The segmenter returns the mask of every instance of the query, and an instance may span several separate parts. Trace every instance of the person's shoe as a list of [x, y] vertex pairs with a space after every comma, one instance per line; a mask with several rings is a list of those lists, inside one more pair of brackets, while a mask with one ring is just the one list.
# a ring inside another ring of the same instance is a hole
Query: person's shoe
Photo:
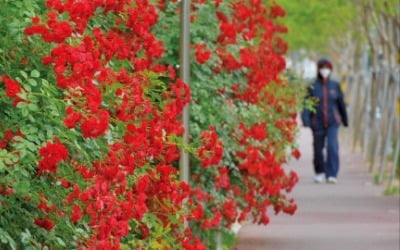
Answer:
[[328, 183], [332, 184], [336, 184], [338, 182], [337, 179], [338, 178], [332, 177], [328, 177], [328, 181], [327, 179]]
[[320, 183], [324, 182], [325, 176], [325, 174], [321, 173], [323, 174], [316, 174], [314, 177], [314, 182], [316, 183]]

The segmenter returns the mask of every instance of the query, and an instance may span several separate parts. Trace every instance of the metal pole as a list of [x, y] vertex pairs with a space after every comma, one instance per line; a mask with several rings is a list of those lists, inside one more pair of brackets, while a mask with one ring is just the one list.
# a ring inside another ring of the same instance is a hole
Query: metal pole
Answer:
[[222, 232], [220, 231], [218, 231], [216, 237], [216, 250], [222, 250]]
[[[185, 83], [189, 85], [190, 79], [190, 60], [189, 56], [190, 34], [189, 28], [190, 24], [190, 10], [191, 0], [181, 0], [181, 27], [180, 50], [180, 62], [179, 69], [180, 77]], [[189, 183], [189, 157], [187, 152], [183, 149], [181, 149], [180, 166], [180, 180]], [[188, 144], [189, 138], [189, 105], [185, 105], [183, 112], [183, 126], [185, 130], [183, 136], [183, 140], [184, 144]]]

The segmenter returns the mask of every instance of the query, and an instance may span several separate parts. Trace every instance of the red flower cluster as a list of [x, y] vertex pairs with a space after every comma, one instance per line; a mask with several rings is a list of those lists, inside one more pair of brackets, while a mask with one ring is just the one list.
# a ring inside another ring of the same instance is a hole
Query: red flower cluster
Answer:
[[229, 189], [230, 187], [230, 182], [229, 171], [227, 167], [219, 167], [218, 169], [219, 175], [215, 177], [215, 188], [216, 190], [223, 189]]
[[36, 218], [34, 221], [34, 223], [38, 226], [43, 228], [48, 231], [51, 231], [54, 227], [55, 225], [54, 224], [50, 218], [46, 218], [42, 219], [40, 218]]
[[284, 17], [286, 15], [286, 11], [280, 6], [276, 4], [273, 4], [270, 9], [270, 16], [271, 18]]
[[229, 199], [225, 201], [222, 206], [222, 212], [224, 216], [224, 217], [227, 221], [227, 227], [230, 227], [231, 224], [235, 222], [236, 219], [238, 214], [237, 210], [236, 203], [233, 199]]
[[6, 92], [7, 96], [11, 98], [15, 98], [21, 91], [20, 84], [16, 81], [3, 75], [1, 78], [4, 83], [6, 88]]
[[9, 143], [14, 141], [14, 137], [17, 136], [18, 136], [22, 137], [23, 135], [21, 131], [19, 130], [15, 133], [11, 130], [5, 130], [3, 134], [3, 139], [0, 140], [0, 149], [5, 149], [9, 144]]
[[37, 208], [43, 212], [47, 213], [55, 211], [56, 209], [55, 205], [49, 206], [48, 205], [46, 201], [45, 200], [41, 200], [38, 205]]
[[[217, 53], [221, 59], [223, 68], [229, 71], [236, 70], [244, 67], [248, 69], [247, 80], [247, 86], [242, 85], [242, 87], [237, 86], [232, 89], [237, 95], [237, 97], [245, 101], [253, 103], [257, 103], [261, 90], [270, 82], [277, 79], [278, 75], [285, 67], [285, 61], [281, 54], [285, 53], [287, 47], [283, 40], [273, 35], [282, 30], [281, 26], [273, 23], [267, 19], [268, 7], [266, 7], [262, 1], [252, 1], [249, 4], [244, 1], [234, 1], [231, 8], [233, 12], [232, 20], [230, 22], [227, 16], [220, 12], [216, 12], [220, 25], [220, 29], [221, 33], [217, 40], [219, 45]], [[257, 37], [261, 38], [261, 42], [240, 50], [240, 60], [235, 58], [229, 51], [228, 45], [237, 44], [237, 35], [241, 35], [244, 40], [251, 40]], [[271, 13], [275, 13], [275, 15], [283, 15], [280, 11], [282, 9], [279, 5], [275, 4], [271, 7]], [[275, 42], [274, 46], [271, 41]]]
[[[71, 36], [72, 32], [71, 26], [70, 26], [68, 22], [63, 21], [59, 22], [57, 22], [57, 16], [58, 15], [53, 12], [49, 12], [48, 18], [47, 25], [34, 25], [26, 29], [25, 30], [25, 34], [28, 35], [40, 34], [43, 38], [45, 41], [50, 42], [62, 43], [66, 39]], [[37, 18], [36, 20], [35, 18], [34, 22], [38, 22]]]
[[214, 209], [214, 216], [210, 218], [204, 220], [201, 225], [201, 229], [207, 229], [218, 228], [221, 224], [222, 220], [222, 216], [221, 212], [220, 212], [216, 209]]
[[100, 135], [104, 135], [108, 128], [109, 120], [109, 114], [106, 110], [102, 110], [98, 112], [98, 114], [91, 116], [87, 119], [81, 124], [81, 130], [84, 138], [90, 138], [88, 137], [96, 138], [100, 136]]
[[67, 149], [62, 143], [58, 142], [57, 137], [54, 143], [47, 142], [47, 144], [41, 148], [40, 148], [39, 152], [42, 158], [39, 162], [39, 172], [37, 173], [41, 174], [47, 172], [56, 172], [58, 163], [59, 163], [64, 160], [64, 161], [67, 160], [68, 156], [68, 151]]
[[0, 79], [4, 82], [6, 89], [6, 95], [14, 100], [13, 105], [15, 106], [20, 102], [24, 100], [17, 95], [22, 92], [21, 91], [20, 83], [4, 75], [0, 77], [2, 78]]
[[198, 220], [198, 221], [203, 218], [204, 214], [204, 210], [202, 205], [199, 202], [196, 207], [191, 213], [192, 217], [194, 220]]
[[82, 115], [79, 113], [74, 111], [74, 109], [70, 106], [69, 105], [66, 109], [66, 113], [67, 115], [65, 119], [64, 118], [64, 123], [67, 128], [74, 128], [78, 122], [82, 119]]
[[301, 157], [301, 153], [298, 149], [294, 149], [296, 150], [293, 150], [291, 154], [293, 154], [291, 155], [297, 159], [299, 159]]
[[248, 130], [245, 125], [242, 122], [239, 126], [239, 127], [242, 131], [242, 138], [239, 142], [244, 143], [248, 142], [249, 137], [259, 141], [264, 141], [267, 137], [267, 133], [266, 129], [267, 125], [266, 122], [262, 122], [262, 123], [253, 124]]
[[0, 186], [0, 195], [8, 196], [13, 194], [14, 193], [14, 189], [12, 188], [1, 185]]
[[181, 239], [180, 239], [182, 246], [183, 249], [188, 250], [205, 250], [207, 249], [205, 245], [198, 239], [200, 238], [195, 237], [190, 230], [191, 229], [187, 229], [185, 233], [185, 237]]
[[82, 212], [81, 208], [77, 205], [74, 205], [72, 209], [71, 217], [71, 221], [75, 223], [76, 222], [80, 220], [82, 216]]
[[201, 161], [201, 165], [204, 167], [210, 167], [211, 165], [215, 165], [219, 163], [223, 156], [223, 143], [219, 140], [216, 132], [215, 127], [210, 127], [210, 129], [211, 130], [202, 132], [202, 134], [200, 138], [204, 145], [199, 148], [199, 152], [198, 154]]
[[211, 51], [209, 50], [205, 50], [206, 46], [205, 44], [197, 44], [195, 45], [196, 49], [196, 54], [195, 52], [196, 58], [198, 63], [203, 64], [207, 62], [210, 59], [211, 55]]

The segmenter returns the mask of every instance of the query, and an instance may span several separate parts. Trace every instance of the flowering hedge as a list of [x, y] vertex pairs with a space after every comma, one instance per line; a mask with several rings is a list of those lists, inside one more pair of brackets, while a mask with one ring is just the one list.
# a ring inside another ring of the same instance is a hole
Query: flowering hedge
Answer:
[[[183, 82], [175, 79], [173, 70], [155, 62], [163, 53], [162, 43], [155, 38], [150, 28], [157, 22], [157, 9], [145, 1], [49, 1], [45, 3], [45, 9], [29, 1], [32, 8], [22, 15], [14, 11], [20, 17], [33, 17], [30, 26], [19, 31], [24, 32], [17, 44], [9, 44], [8, 64], [2, 64], [4, 89], [1, 93], [2, 138], [1, 159], [1, 242], [15, 249], [46, 246], [57, 249], [85, 247], [91, 249], [119, 249], [122, 242], [126, 247], [149, 249], [167, 245], [174, 249], [179, 248], [190, 236], [185, 235], [182, 220], [186, 214], [182, 202], [189, 194], [188, 184], [179, 182], [174, 164], [179, 156], [177, 141], [183, 130], [179, 117], [183, 108], [189, 101], [189, 90]], [[2, 10], [11, 10], [18, 7], [16, 2], [3, 3]], [[160, 81], [161, 74], [168, 77], [169, 81]], [[9, 30], [14, 27], [2, 22]]]
[[[191, 228], [207, 245], [210, 250], [215, 248], [215, 233], [229, 229], [233, 222], [251, 220], [255, 222], [265, 224], [269, 222], [268, 207], [272, 207], [276, 213], [283, 212], [293, 214], [296, 209], [295, 202], [286, 196], [298, 180], [295, 172], [286, 173], [282, 166], [292, 155], [297, 158], [301, 155], [293, 142], [297, 131], [296, 114], [299, 109], [304, 91], [303, 87], [287, 81], [281, 74], [285, 67], [284, 54], [288, 47], [279, 35], [288, 31], [279, 22], [279, 18], [285, 15], [285, 11], [273, 1], [193, 1], [191, 21], [192, 62], [191, 67], [191, 82], [192, 100], [190, 108], [190, 133], [196, 146], [200, 146], [200, 156], [212, 149], [214, 150], [205, 161], [192, 158], [191, 165], [193, 195], [191, 199], [196, 208], [193, 212], [200, 221], [191, 223]], [[161, 60], [171, 65], [178, 65], [178, 49], [176, 45], [179, 38], [179, 18], [176, 14], [179, 8], [178, 4], [169, 1], [164, 6], [155, 30], [156, 35], [164, 42], [168, 54]], [[196, 144], [195, 138], [199, 138], [204, 144]]]
[[[0, 43], [0, 133], [0, 246], [13, 249], [46, 248], [54, 249], [77, 248], [100, 249], [197, 249], [212, 248], [214, 243], [208, 240], [213, 233], [229, 226], [235, 221], [252, 219], [260, 223], [268, 223], [267, 208], [272, 205], [276, 212], [293, 213], [296, 207], [292, 200], [285, 197], [297, 180], [295, 173], [285, 173], [281, 165], [288, 160], [287, 150], [298, 156], [293, 140], [296, 129], [295, 117], [302, 91], [279, 76], [284, 68], [285, 43], [277, 35], [286, 30], [274, 20], [285, 13], [278, 5], [260, 1], [193, 1], [192, 24], [193, 60], [191, 95], [188, 86], [176, 77], [179, 5], [173, 1], [111, 0], [63, 1], [59, 0], [25, 1], [0, 2], [0, 29], [4, 38]], [[181, 146], [192, 154], [191, 185], [179, 181], [176, 165]], [[183, 129], [180, 117], [183, 108], [191, 99], [191, 145], [183, 145], [181, 138]], [[183, 221], [190, 221], [187, 229]]]

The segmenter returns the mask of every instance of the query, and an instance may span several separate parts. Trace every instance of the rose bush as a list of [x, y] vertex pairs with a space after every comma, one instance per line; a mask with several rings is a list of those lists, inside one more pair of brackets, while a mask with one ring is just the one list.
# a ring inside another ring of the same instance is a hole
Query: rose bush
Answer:
[[[2, 146], [0, 155], [1, 219], [1, 243], [3, 247], [15, 249], [26, 248], [57, 248], [120, 249], [121, 245], [128, 248], [147, 249], [168, 246], [175, 249], [196, 240], [184, 231], [183, 220], [186, 214], [183, 203], [190, 190], [187, 184], [179, 182], [174, 164], [179, 157], [178, 140], [183, 131], [179, 117], [183, 108], [190, 100], [189, 90], [183, 82], [175, 78], [174, 70], [155, 61], [163, 55], [162, 42], [156, 39], [150, 28], [157, 22], [157, 9], [146, 1], [49, 1], [2, 2], [2, 23], [7, 35], [13, 36], [2, 44], [4, 55], [1, 62], [2, 70], [1, 112]], [[10, 17], [12, 22], [3, 22]], [[26, 8], [24, 13], [17, 11]], [[13, 23], [21, 24], [17, 28]], [[159, 80], [162, 74], [164, 81]]]
[[[288, 160], [291, 151], [298, 157], [294, 142], [296, 112], [300, 105], [302, 89], [286, 81], [280, 74], [285, 66], [283, 55], [287, 48], [278, 34], [286, 31], [275, 19], [285, 14], [279, 6], [269, 1], [192, 1], [192, 48], [193, 54], [191, 96], [188, 86], [176, 77], [175, 68], [178, 62], [179, 8], [177, 1], [107, 0], [47, 0], [37, 1], [26, 0], [0, 2], [0, 32], [4, 39], [0, 40], [0, 205], [0, 248], [51, 249], [79, 248], [98, 249], [196, 249], [213, 248], [215, 232], [228, 229], [233, 222], [251, 219], [260, 223], [268, 223], [267, 207], [292, 214], [297, 207], [286, 195], [297, 181], [296, 173], [286, 173], [281, 166]], [[181, 146], [192, 153], [191, 186], [178, 180], [177, 162]], [[183, 128], [180, 119], [183, 107], [191, 101], [191, 145], [183, 145], [181, 138]], [[190, 227], [185, 227], [184, 221], [189, 221]]]
[[[194, 144], [201, 147], [199, 152], [200, 156], [204, 155], [204, 151], [209, 152], [207, 161], [191, 158], [191, 185], [194, 190], [191, 200], [194, 205], [193, 213], [200, 221], [191, 223], [191, 228], [207, 245], [208, 249], [215, 249], [215, 237], [218, 232], [226, 232], [233, 222], [249, 220], [259, 223], [266, 224], [269, 220], [268, 207], [272, 207], [275, 213], [284, 212], [293, 214], [297, 206], [287, 195], [297, 181], [297, 175], [293, 172], [284, 172], [283, 165], [291, 156], [300, 157], [294, 139], [297, 131], [296, 114], [299, 110], [305, 87], [289, 81], [281, 74], [285, 67], [284, 54], [288, 48], [279, 35], [288, 31], [280, 24], [279, 18], [285, 15], [285, 11], [273, 1], [248, 1], [192, 1], [191, 15], [191, 37], [192, 51], [191, 76], [190, 133]], [[165, 43], [166, 55], [160, 60], [171, 65], [178, 65], [179, 17], [179, 5], [169, 0], [160, 14], [160, 21], [155, 28], [155, 34]], [[195, 138], [201, 138], [199, 143]]]

